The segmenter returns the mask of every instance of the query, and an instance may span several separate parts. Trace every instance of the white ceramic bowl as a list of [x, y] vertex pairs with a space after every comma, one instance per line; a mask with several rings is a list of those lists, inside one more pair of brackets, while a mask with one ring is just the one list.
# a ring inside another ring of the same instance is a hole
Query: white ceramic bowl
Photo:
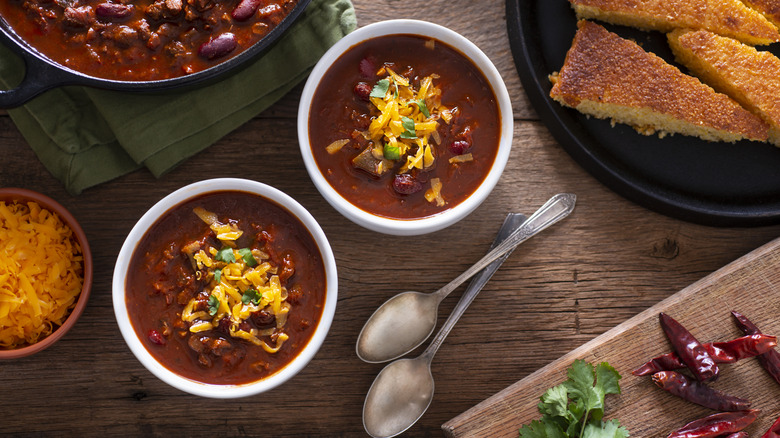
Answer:
[[[449, 29], [429, 22], [403, 19], [378, 22], [365, 26], [346, 36], [328, 50], [315, 66], [304, 88], [298, 110], [298, 135], [302, 156], [307, 170], [316, 187], [323, 196], [336, 210], [355, 223], [371, 230], [394, 235], [417, 235], [438, 231], [455, 223], [467, 216], [484, 201], [498, 182], [509, 156], [513, 135], [513, 116], [509, 94], [499, 73], [488, 57], [474, 44], [464, 37]], [[322, 175], [312, 154], [308, 128], [311, 103], [320, 80], [335, 61], [348, 50], [364, 41], [381, 36], [397, 34], [411, 34], [429, 37], [447, 44], [466, 56], [483, 74], [491, 86], [496, 97], [501, 117], [500, 125], [501, 129], [498, 152], [489, 174], [472, 195], [459, 204], [438, 214], [418, 219], [393, 219], [374, 215], [355, 206], [339, 194]]]
[[[335, 260], [330, 246], [324, 233], [312, 215], [291, 197], [272, 187], [258, 182], [241, 179], [224, 178], [200, 181], [181, 188], [162, 199], [143, 215], [129, 233], [119, 253], [113, 276], [113, 306], [120, 331], [132, 352], [143, 365], [156, 376], [173, 387], [195, 395], [214, 398], [233, 398], [249, 396], [270, 390], [288, 380], [305, 367], [314, 356], [324, 341], [333, 319], [336, 307], [338, 286]], [[138, 337], [130, 321], [125, 300], [125, 284], [130, 261], [137, 244], [153, 224], [169, 210], [187, 200], [203, 194], [218, 191], [238, 191], [252, 193], [274, 202], [283, 207], [300, 221], [309, 231], [320, 250], [325, 270], [327, 291], [322, 316], [311, 339], [302, 351], [287, 365], [272, 375], [261, 380], [245, 384], [231, 384], [227, 385], [209, 384], [191, 380], [174, 373], [159, 363], [147, 350]]]

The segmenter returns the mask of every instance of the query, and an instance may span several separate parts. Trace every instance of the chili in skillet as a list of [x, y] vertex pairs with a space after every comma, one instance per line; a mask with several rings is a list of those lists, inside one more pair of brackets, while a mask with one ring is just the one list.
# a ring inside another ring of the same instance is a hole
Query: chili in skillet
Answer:
[[268, 34], [297, 5], [297, 0], [1, 0], [0, 15], [20, 37], [45, 56], [62, 65], [92, 76], [108, 79], [128, 81], [146, 81], [167, 79], [197, 72], [206, 69], [240, 53]]

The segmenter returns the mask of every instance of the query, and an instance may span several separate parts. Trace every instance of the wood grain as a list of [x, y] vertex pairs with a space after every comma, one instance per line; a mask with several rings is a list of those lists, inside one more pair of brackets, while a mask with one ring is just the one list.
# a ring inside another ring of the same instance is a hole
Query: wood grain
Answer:
[[[556, 192], [575, 192], [579, 202], [572, 216], [522, 245], [499, 270], [447, 338], [431, 365], [437, 390], [431, 407], [406, 437], [442, 436], [442, 424], [570, 351], [728, 263], [779, 236], [780, 226], [753, 228], [711, 228], [661, 216], [621, 198], [586, 173], [557, 145], [528, 103], [511, 59], [502, 1], [432, 0], [423, 3], [409, 0], [353, 0], [360, 25], [390, 18], [419, 18], [450, 27], [475, 42], [497, 66], [510, 91], [515, 119], [513, 148], [507, 168], [491, 196], [470, 216], [446, 230], [420, 237], [388, 237], [357, 227], [337, 213], [318, 193], [305, 172], [298, 148], [295, 117], [302, 85], [260, 115], [158, 180], [141, 170], [70, 197], [37, 159], [7, 115], [0, 115], [0, 186], [19, 186], [46, 193], [70, 209], [86, 231], [96, 261], [93, 291], [86, 311], [74, 328], [53, 347], [33, 357], [1, 363], [0, 434], [14, 436], [212, 436], [337, 437], [365, 436], [361, 418], [364, 395], [383, 365], [364, 364], [353, 351], [360, 328], [376, 307], [400, 290], [435, 291], [485, 254], [507, 212], [531, 213]], [[340, 290], [336, 316], [324, 347], [297, 377], [266, 394], [239, 400], [218, 401], [189, 396], [160, 382], [135, 359], [118, 333], [111, 304], [111, 277], [116, 256], [128, 232], [141, 215], [159, 199], [184, 185], [206, 178], [228, 176], [249, 178], [276, 186], [302, 203], [321, 224], [332, 245], [338, 266]], [[441, 304], [439, 325], [443, 322], [460, 295], [461, 288]]]
[[[608, 397], [606, 418], [618, 418], [633, 436], [650, 437], [663, 436], [689, 422], [714, 412], [671, 395], [656, 387], [648, 376], [638, 377], [631, 375], [631, 371], [651, 358], [672, 350], [658, 322], [659, 313], [664, 312], [678, 320], [702, 342], [727, 340], [743, 335], [733, 323], [730, 311], [735, 310], [747, 316], [767, 334], [780, 333], [780, 244], [779, 238], [739, 259], [646, 310], [505, 389], [443, 425], [444, 433], [450, 437], [516, 437], [520, 427], [539, 417], [537, 406], [539, 397], [547, 388], [566, 380], [566, 370], [575, 359], [583, 359], [591, 363], [609, 362], [623, 377], [621, 382], [622, 394]], [[756, 359], [721, 366], [719, 379], [710, 386], [726, 393], [751, 400], [753, 409], [760, 409], [762, 413], [758, 420], [746, 430], [754, 437], [763, 434], [780, 414], [780, 386], [762, 369]]]

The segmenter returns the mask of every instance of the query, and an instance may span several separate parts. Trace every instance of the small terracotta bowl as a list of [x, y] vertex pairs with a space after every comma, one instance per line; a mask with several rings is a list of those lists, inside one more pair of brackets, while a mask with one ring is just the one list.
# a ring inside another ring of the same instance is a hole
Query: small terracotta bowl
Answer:
[[33, 201], [38, 203], [41, 207], [57, 214], [65, 224], [73, 230], [73, 235], [81, 248], [83, 259], [83, 283], [81, 292], [75, 306], [63, 324], [48, 336], [33, 344], [13, 349], [0, 349], [0, 359], [15, 359], [31, 355], [47, 348], [63, 337], [79, 318], [87, 304], [90, 294], [93, 276], [93, 263], [90, 248], [85, 234], [81, 227], [72, 214], [56, 201], [40, 193], [25, 189], [17, 188], [0, 188], [0, 201], [10, 202], [17, 201], [22, 202]]

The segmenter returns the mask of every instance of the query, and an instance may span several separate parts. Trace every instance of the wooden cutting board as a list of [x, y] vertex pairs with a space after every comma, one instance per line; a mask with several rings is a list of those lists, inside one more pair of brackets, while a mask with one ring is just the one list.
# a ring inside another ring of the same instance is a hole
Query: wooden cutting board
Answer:
[[[742, 335], [733, 322], [730, 311], [735, 310], [745, 315], [767, 334], [780, 336], [780, 239], [776, 239], [733, 262], [542, 368], [442, 425], [446, 437], [517, 437], [520, 426], [540, 417], [536, 407], [540, 397], [547, 389], [566, 380], [566, 371], [573, 361], [580, 358], [592, 363], [606, 361], [616, 368], [623, 377], [620, 382], [623, 394], [607, 396], [606, 419], [617, 418], [630, 432], [632, 437], [665, 437], [671, 431], [693, 420], [716, 412], [675, 397], [655, 386], [648, 376], [638, 377], [631, 375], [631, 371], [648, 360], [671, 349], [658, 321], [658, 313], [664, 312], [681, 322], [702, 342], [729, 340]], [[746, 398], [762, 411], [757, 421], [746, 430], [753, 437], [760, 437], [780, 415], [780, 385], [770, 378], [756, 360], [751, 358], [732, 364], [720, 365], [720, 378], [711, 386], [728, 394]]]

